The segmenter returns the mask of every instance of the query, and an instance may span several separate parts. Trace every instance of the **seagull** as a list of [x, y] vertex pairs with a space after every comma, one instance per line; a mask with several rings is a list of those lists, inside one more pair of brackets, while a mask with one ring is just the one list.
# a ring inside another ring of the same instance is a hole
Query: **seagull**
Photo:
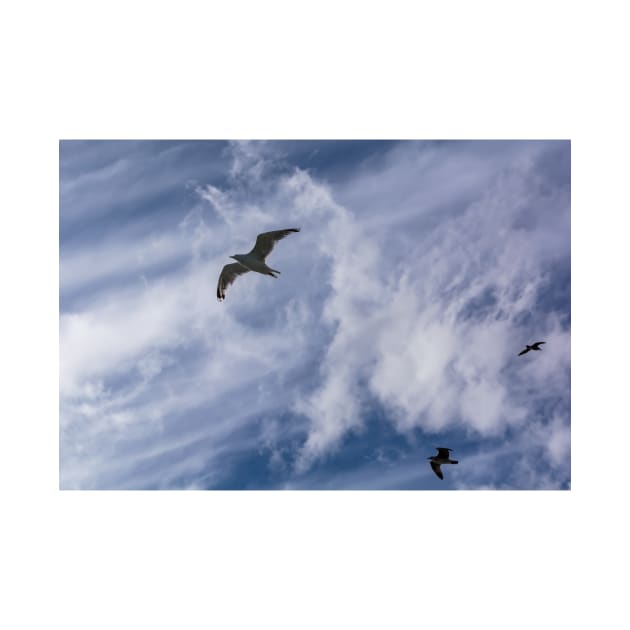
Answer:
[[257, 236], [256, 242], [252, 250], [246, 254], [238, 254], [229, 257], [236, 260], [237, 262], [225, 265], [223, 268], [218, 281], [217, 292], [217, 300], [222, 302], [225, 298], [225, 293], [228, 287], [235, 281], [237, 277], [251, 271], [253, 271], [276, 278], [280, 271], [274, 270], [267, 266], [265, 262], [266, 257], [270, 254], [274, 247], [276, 242], [284, 238], [292, 232], [299, 232], [301, 228], [291, 228], [289, 229], [279, 230], [262, 233]]
[[431, 460], [431, 468], [439, 478], [443, 480], [443, 474], [441, 470], [441, 464], [458, 464], [458, 461], [450, 459], [450, 452], [454, 449], [439, 447], [435, 447], [439, 454], [426, 458]]
[[539, 351], [541, 350], [540, 345], [546, 343], [545, 341], [539, 341], [537, 342], [536, 342], [531, 345], [526, 345], [526, 348], [519, 353], [518, 356], [520, 356], [530, 351], [531, 350]]

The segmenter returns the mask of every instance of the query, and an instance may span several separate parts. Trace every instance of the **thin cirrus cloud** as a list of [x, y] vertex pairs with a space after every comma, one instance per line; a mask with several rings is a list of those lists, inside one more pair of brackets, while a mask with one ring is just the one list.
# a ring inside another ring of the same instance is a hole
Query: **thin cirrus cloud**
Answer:
[[[569, 142], [477, 142], [365, 143], [307, 143], [260, 142], [242, 143], [61, 143], [61, 301], [60, 326], [61, 486], [67, 488], [558, 488], [570, 485], [570, 148]], [[230, 288], [225, 304], [215, 303], [217, 274], [232, 254], [249, 251], [258, 232], [294, 226], [303, 228], [275, 248], [272, 264], [283, 272], [279, 280], [247, 274]], [[443, 483], [433, 477], [425, 458], [443, 439], [458, 451], [459, 466], [450, 467]], [[548, 341], [542, 352], [517, 358], [516, 353], [535, 338]], [[124, 189], [131, 177], [135, 182], [132, 193]]]

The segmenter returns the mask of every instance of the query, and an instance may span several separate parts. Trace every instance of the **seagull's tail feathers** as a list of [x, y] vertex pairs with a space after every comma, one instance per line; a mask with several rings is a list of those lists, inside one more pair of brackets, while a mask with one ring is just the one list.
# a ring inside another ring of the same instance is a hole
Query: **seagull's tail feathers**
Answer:
[[450, 462], [448, 463], [454, 464], [458, 464], [458, 460], [450, 460]]

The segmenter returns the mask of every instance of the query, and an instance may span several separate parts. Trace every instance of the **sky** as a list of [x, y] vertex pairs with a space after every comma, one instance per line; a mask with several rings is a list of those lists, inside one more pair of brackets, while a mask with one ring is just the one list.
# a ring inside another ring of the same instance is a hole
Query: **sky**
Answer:
[[[570, 141], [312, 141], [64, 141], [60, 142], [60, 487], [64, 489], [364, 489], [369, 490], [570, 489]], [[302, 230], [279, 242], [267, 262], [282, 273], [277, 280], [251, 273], [241, 277], [228, 289], [225, 303], [216, 302], [216, 279], [231, 255], [250, 251], [259, 232], [296, 227]], [[427, 460], [437, 446], [452, 448], [459, 465], [444, 467], [444, 481], [433, 475]], [[543, 351], [516, 356], [528, 342], [546, 340]]]

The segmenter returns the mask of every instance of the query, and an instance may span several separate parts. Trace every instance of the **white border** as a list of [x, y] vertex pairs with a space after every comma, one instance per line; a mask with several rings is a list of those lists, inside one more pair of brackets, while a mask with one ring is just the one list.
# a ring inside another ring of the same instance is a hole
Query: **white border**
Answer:
[[[619, 5], [606, 1], [588, 11], [568, 2], [386, 3], [295, 3], [271, 1], [264, 3], [34, 3], [9, 10], [5, 22], [5, 147], [6, 199], [4, 239], [7, 339], [4, 480], [7, 496], [4, 568], [10, 578], [3, 626], [85, 628], [221, 628], [424, 627], [436, 622], [476, 628], [570, 627], [579, 621], [622, 628], [621, 583], [614, 570], [627, 559], [623, 446], [627, 441], [626, 407], [620, 399], [627, 371], [620, 361], [628, 349], [624, 307], [610, 303], [627, 291], [624, 280], [627, 198], [625, 193], [628, 101], [622, 91], [628, 44]], [[572, 142], [573, 314], [574, 318], [572, 456], [575, 484], [571, 492], [116, 493], [58, 492], [58, 215], [58, 139], [63, 138], [570, 138]], [[614, 446], [620, 455], [602, 464], [595, 456]]]

